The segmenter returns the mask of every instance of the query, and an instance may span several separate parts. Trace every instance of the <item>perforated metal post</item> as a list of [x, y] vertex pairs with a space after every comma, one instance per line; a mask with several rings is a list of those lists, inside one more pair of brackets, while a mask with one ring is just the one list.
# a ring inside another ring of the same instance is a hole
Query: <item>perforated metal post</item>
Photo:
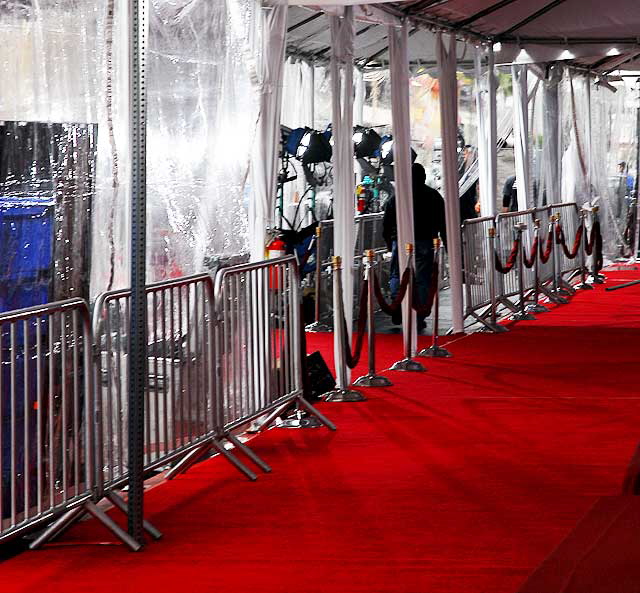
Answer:
[[408, 330], [404, 336], [404, 358], [394, 363], [390, 370], [417, 372], [423, 372], [427, 369], [420, 363], [412, 358], [412, 349], [413, 333], [414, 329], [412, 321], [413, 302], [414, 270], [414, 246], [410, 243], [406, 243], [406, 251], [408, 256], [407, 265], [410, 270], [409, 280], [406, 297], [408, 301], [409, 322], [406, 325]]
[[444, 358], [453, 356], [446, 348], [440, 347], [438, 343], [439, 337], [439, 302], [440, 280], [440, 264], [442, 260], [441, 254], [442, 246], [441, 240], [437, 238], [433, 240], [434, 248], [434, 262], [437, 267], [438, 271], [437, 281], [433, 303], [433, 316], [432, 345], [428, 348], [424, 349], [418, 353], [418, 356]]
[[391, 386], [392, 382], [388, 378], [376, 374], [375, 365], [375, 340], [374, 281], [375, 251], [370, 249], [365, 252], [365, 277], [368, 282], [367, 289], [367, 309], [368, 353], [368, 373], [360, 377], [354, 381], [354, 386], [365, 387], [376, 387]]
[[337, 388], [326, 393], [323, 397], [329, 402], [352, 402], [365, 401], [366, 397], [359, 391], [348, 389], [346, 355], [344, 348], [345, 341], [343, 320], [344, 318], [344, 310], [341, 275], [342, 269], [340, 256], [334, 256], [332, 260], [332, 267], [334, 278], [334, 306], [337, 312], [337, 327], [334, 329], [338, 337], [339, 351], [339, 358], [335, 361], [336, 371], [339, 379]]
[[128, 454], [129, 476], [128, 503], [128, 533], [137, 541], [143, 544], [143, 501], [144, 407], [145, 387], [147, 375], [146, 300], [145, 284], [146, 278], [146, 108], [145, 91], [146, 27], [146, 0], [131, 0], [129, 17], [130, 27], [130, 95], [131, 188], [131, 297], [129, 333], [128, 412]]

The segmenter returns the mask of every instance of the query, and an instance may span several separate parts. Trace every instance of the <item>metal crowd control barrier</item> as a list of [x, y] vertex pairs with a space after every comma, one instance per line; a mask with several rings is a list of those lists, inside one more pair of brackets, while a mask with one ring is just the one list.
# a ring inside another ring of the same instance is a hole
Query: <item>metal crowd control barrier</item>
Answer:
[[[215, 440], [226, 439], [239, 448], [264, 470], [269, 468], [231, 432], [266, 414], [268, 418], [260, 423], [266, 429], [290, 404], [298, 404], [330, 429], [335, 430], [335, 426], [303, 398], [302, 363], [299, 339], [301, 328], [301, 311], [300, 286], [297, 260], [293, 255], [278, 259], [229, 267], [218, 272], [215, 282], [215, 294], [217, 325], [216, 338], [218, 365], [218, 403], [219, 425]], [[239, 467], [250, 478], [250, 473]]]
[[[332, 320], [329, 314], [333, 302], [331, 298], [333, 277], [331, 271], [333, 248], [334, 221], [331, 219], [319, 221], [316, 231], [316, 261], [315, 280], [316, 292], [314, 322], [306, 326], [306, 331], [315, 332], [331, 331]], [[357, 308], [357, 297], [360, 293], [362, 277], [360, 270], [362, 259], [362, 253], [372, 249], [378, 262], [382, 262], [384, 253], [388, 250], [382, 234], [384, 212], [370, 214], [359, 215], [354, 218], [355, 232], [354, 267], [354, 303]]]
[[0, 542], [14, 537], [41, 524], [55, 522], [29, 547], [36, 548], [57, 535], [87, 513], [94, 516], [135, 551], [141, 546], [96, 506], [97, 488], [94, 447], [94, 401], [90, 315], [86, 304], [81, 298], [62, 301], [0, 314], [1, 347], [0, 354], [0, 477]]
[[[522, 307], [510, 300], [517, 295], [523, 306], [527, 298], [532, 300], [526, 311], [541, 312], [546, 309], [537, 300], [542, 294], [552, 302], [561, 303], [568, 301], [560, 295], [574, 292], [574, 286], [568, 281], [586, 269], [587, 263], [584, 254], [584, 235], [578, 256], [574, 259], [568, 258], [557, 243], [556, 231], [557, 225], [561, 224], [566, 239], [574, 239], [582, 222], [582, 218], [575, 203], [553, 205], [520, 212], [498, 214], [495, 219], [489, 217], [465, 220], [462, 225], [463, 247], [464, 251], [465, 317], [471, 317], [483, 324], [489, 331], [507, 331], [504, 327], [497, 324], [497, 306], [502, 305], [522, 315]], [[497, 274], [494, 265], [494, 250], [502, 260], [509, 254], [517, 233], [521, 233], [521, 257], [528, 257], [537, 235], [538, 247], [534, 265], [529, 269], [520, 262], [507, 274]], [[545, 249], [551, 231], [551, 252], [547, 261], [543, 262], [540, 255]], [[586, 213], [592, 227], [594, 214], [590, 210]]]
[[[147, 358], [148, 364], [145, 399], [144, 470], [150, 472], [182, 457], [211, 439], [215, 426], [213, 403], [216, 394], [215, 383], [213, 324], [213, 284], [210, 275], [202, 274], [147, 285]], [[98, 429], [98, 447], [102, 457], [100, 483], [105, 495], [113, 500], [116, 491], [128, 482], [127, 409], [128, 348], [130, 289], [106, 292], [97, 299], [94, 307], [93, 326], [96, 346], [97, 390], [97, 405], [101, 419]]]
[[[521, 254], [530, 252], [533, 241], [533, 221], [534, 209], [520, 212], [499, 213], [496, 217], [496, 232], [498, 252], [503, 261], [507, 258], [517, 234], [521, 239]], [[524, 302], [520, 303], [534, 287], [534, 273], [532, 269], [528, 269], [518, 264], [511, 273], [504, 275], [500, 274], [498, 285], [503, 284], [498, 290], [499, 299], [504, 305], [513, 310], [515, 314], [521, 315], [524, 307]], [[518, 296], [518, 304], [514, 303], [509, 299]]]

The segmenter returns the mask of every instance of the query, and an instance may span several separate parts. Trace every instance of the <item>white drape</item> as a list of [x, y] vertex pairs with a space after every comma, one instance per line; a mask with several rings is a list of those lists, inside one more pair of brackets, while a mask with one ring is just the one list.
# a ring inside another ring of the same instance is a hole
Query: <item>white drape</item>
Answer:
[[[543, 170], [547, 204], [555, 203], [560, 201], [560, 186], [561, 172], [560, 165], [561, 161], [560, 156], [559, 98], [559, 81], [562, 73], [558, 67], [553, 67], [544, 83], [543, 107], [544, 111], [543, 118], [543, 134], [544, 138], [543, 151]], [[542, 196], [540, 196], [540, 205], [542, 202]]]
[[253, 194], [249, 210], [249, 232], [251, 261], [259, 261], [264, 259], [267, 226], [271, 226], [275, 207], [280, 135], [280, 122], [287, 15], [288, 5], [285, 0], [271, 7], [262, 9], [263, 23], [263, 58], [261, 72], [261, 95], [260, 108], [255, 145], [252, 157], [252, 178]]
[[353, 123], [356, 125], [364, 125], [364, 112], [365, 90], [364, 73], [358, 69], [354, 69], [354, 74], [355, 96], [353, 115]]
[[[405, 21], [401, 27], [389, 26], [388, 32], [391, 84], [392, 118], [395, 190], [399, 263], [400, 275], [405, 270], [408, 260], [405, 245], [409, 243], [414, 244], [414, 230], [410, 142], [411, 142], [410, 115], [408, 40], [408, 27]], [[415, 324], [415, 311], [409, 312], [409, 301], [405, 299], [402, 306], [403, 312], [403, 333], [407, 337], [410, 323]], [[417, 341], [416, 332], [412, 331], [411, 353], [415, 354]]]
[[[476, 93], [476, 106], [478, 121], [478, 150], [481, 216], [495, 216], [497, 206], [496, 194], [497, 174], [497, 124], [496, 101], [496, 79], [494, 65], [494, 54], [492, 46], [487, 49], [477, 48], [475, 57]], [[485, 50], [488, 60], [487, 76], [483, 76], [482, 61]]]
[[[353, 307], [353, 267], [355, 243], [355, 227], [354, 223], [355, 209], [354, 186], [353, 131], [353, 50], [355, 31], [352, 7], [348, 6], [344, 10], [343, 16], [330, 16], [332, 50], [330, 67], [331, 71], [333, 154], [332, 160], [333, 170], [334, 255], [342, 257], [343, 301], [349, 341], [352, 333]], [[338, 388], [347, 388], [350, 382], [350, 374], [348, 370], [344, 375], [339, 372], [341, 346], [339, 342], [340, 332], [334, 332], [334, 355], [336, 363], [337, 384]], [[337, 318], [338, 307], [334, 301], [334, 328], [339, 327], [343, 320]]]
[[527, 77], [528, 67], [524, 65], [512, 65], [513, 88], [514, 146], [518, 207], [519, 210], [525, 210], [532, 205], [531, 194], [529, 156], [528, 109], [528, 94]]
[[441, 132], [442, 138], [443, 182], [446, 216], [447, 238], [447, 250], [450, 268], [450, 282], [453, 328], [454, 332], [464, 332], [463, 316], [462, 263], [457, 160], [458, 91], [456, 70], [457, 60], [455, 35], [449, 36], [447, 49], [442, 33], [438, 33], [436, 39], [440, 101]]

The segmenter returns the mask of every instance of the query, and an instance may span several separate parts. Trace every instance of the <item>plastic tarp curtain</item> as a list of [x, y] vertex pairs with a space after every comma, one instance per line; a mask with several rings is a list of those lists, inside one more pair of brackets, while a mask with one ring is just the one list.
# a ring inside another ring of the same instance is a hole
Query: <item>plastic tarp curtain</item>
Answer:
[[[353, 270], [355, 239], [354, 161], [353, 156], [353, 107], [354, 99], [353, 76], [353, 54], [355, 30], [352, 7], [345, 7], [343, 16], [329, 16], [332, 44], [330, 68], [331, 72], [333, 153], [332, 159], [333, 171], [334, 255], [342, 258], [342, 267], [343, 295], [336, 295], [343, 300], [349, 343], [352, 331], [353, 311]], [[336, 331], [334, 335], [334, 355], [337, 369], [341, 360], [340, 332]], [[334, 301], [334, 327], [339, 328], [343, 321], [338, 318], [338, 307]], [[338, 388], [347, 388], [350, 381], [350, 373], [347, 368], [346, 377], [347, 385], [341, 385], [341, 373], [338, 373]]]
[[[494, 53], [491, 46], [486, 50], [482, 48], [477, 48], [475, 57], [476, 103], [478, 122], [478, 150], [481, 216], [492, 216], [496, 215], [497, 159], [497, 122], [496, 91], [497, 83], [494, 68]], [[486, 77], [483, 75], [482, 58], [485, 53], [488, 61]]]
[[249, 214], [250, 257], [253, 262], [265, 259], [266, 229], [272, 226], [275, 208], [280, 136], [280, 121], [282, 98], [282, 81], [283, 77], [287, 14], [287, 2], [279, 2], [271, 7], [262, 9], [263, 39], [263, 52], [262, 56], [260, 110], [252, 163], [253, 198], [250, 203]]
[[436, 41], [438, 68], [438, 77], [440, 88], [440, 110], [442, 137], [443, 183], [448, 243], [447, 248], [450, 266], [450, 278], [453, 332], [464, 332], [463, 315], [462, 264], [457, 159], [458, 91], [456, 69], [456, 42], [455, 35], [448, 36], [448, 48], [442, 34], [438, 32]]
[[518, 210], [526, 210], [532, 203], [530, 192], [531, 187], [530, 180], [530, 165], [528, 111], [528, 92], [527, 79], [528, 67], [524, 65], [512, 65], [513, 87], [514, 149], [518, 205]]
[[[391, 90], [394, 168], [399, 265], [400, 273], [407, 268], [408, 258], [405, 247], [407, 243], [414, 244], [414, 227], [410, 146], [411, 142], [410, 114], [408, 40], [408, 26], [404, 22], [401, 27], [389, 26], [388, 31], [391, 83]], [[403, 333], [407, 337], [410, 323], [416, 325], [415, 312], [409, 310], [409, 301], [405, 299], [402, 305]], [[415, 330], [411, 334], [414, 342], [410, 345], [412, 354], [415, 354], [417, 342]]]
[[553, 66], [543, 84], [543, 135], [544, 141], [542, 151], [543, 167], [542, 165], [543, 182], [542, 186], [545, 193], [547, 204], [555, 203], [560, 201], [560, 180], [561, 176], [560, 159], [559, 81], [561, 77], [561, 69], [557, 66]]

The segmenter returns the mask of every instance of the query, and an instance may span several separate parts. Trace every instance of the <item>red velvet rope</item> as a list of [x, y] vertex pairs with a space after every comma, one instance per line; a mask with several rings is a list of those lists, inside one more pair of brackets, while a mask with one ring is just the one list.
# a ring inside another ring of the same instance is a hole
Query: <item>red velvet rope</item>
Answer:
[[409, 284], [410, 270], [408, 267], [404, 272], [401, 281], [397, 296], [396, 297], [391, 304], [387, 303], [381, 290], [377, 274], [373, 274], [374, 280], [374, 291], [378, 302], [382, 311], [389, 315], [393, 315], [399, 308], [407, 290]]
[[511, 251], [507, 260], [506, 264], [503, 266], [499, 256], [496, 250], [494, 249], [495, 268], [499, 272], [503, 274], [509, 273], [513, 268], [516, 262], [517, 257], [520, 246], [520, 239], [518, 236], [514, 241]]
[[355, 345], [355, 352], [352, 353], [350, 344], [349, 344], [347, 323], [344, 314], [342, 315], [343, 333], [343, 350], [345, 354], [345, 362], [350, 369], [355, 368], [360, 360], [367, 321], [367, 315], [368, 279], [364, 279], [361, 291], [359, 303], [359, 315], [357, 329], [357, 333]]
[[563, 229], [560, 223], [556, 227], [556, 243], [561, 246], [565, 255], [568, 259], [574, 259], [578, 254], [581, 243], [584, 230], [584, 225], [582, 224], [578, 227], [573, 245], [571, 251], [567, 247]]
[[551, 255], [553, 242], [553, 233], [550, 228], [547, 238], [544, 250], [542, 249], [542, 245], [540, 245], [540, 260], [542, 264], [547, 263]]
[[531, 248], [529, 257], [523, 253], [523, 263], [526, 268], [532, 268], [535, 263], [538, 250], [539, 238], [536, 236], [533, 243]]
[[419, 316], [430, 316], [435, 297], [439, 287], [439, 266], [437, 261], [434, 261], [432, 272], [431, 281], [427, 297], [426, 303], [420, 303], [414, 290], [413, 308]]

